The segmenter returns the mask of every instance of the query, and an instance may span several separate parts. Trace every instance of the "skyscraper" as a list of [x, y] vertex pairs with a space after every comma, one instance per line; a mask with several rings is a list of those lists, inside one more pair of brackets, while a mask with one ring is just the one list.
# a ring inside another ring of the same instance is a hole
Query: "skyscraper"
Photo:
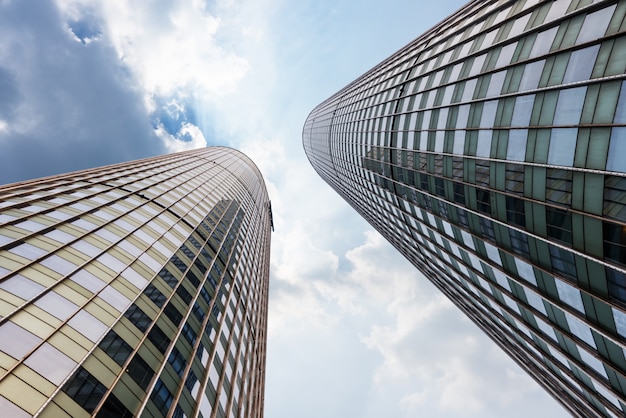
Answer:
[[507, 353], [575, 416], [623, 416], [626, 405], [626, 24], [626, 2], [573, 0], [473, 1], [317, 106], [308, 116], [303, 129], [304, 150], [315, 170], [350, 204]]
[[272, 223], [270, 201], [260, 172], [248, 157], [237, 151], [217, 146], [13, 184], [0, 187], [0, 416], [80, 417], [93, 415], [105, 417], [262, 417], [263, 411], [270, 238]]

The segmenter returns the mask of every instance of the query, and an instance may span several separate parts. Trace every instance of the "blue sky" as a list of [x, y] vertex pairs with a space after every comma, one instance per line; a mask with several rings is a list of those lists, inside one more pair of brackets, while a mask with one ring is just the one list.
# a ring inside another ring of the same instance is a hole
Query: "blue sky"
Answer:
[[255, 160], [264, 173], [273, 205], [276, 229], [273, 237], [266, 398], [266, 417], [485, 417], [566, 416], [564, 411], [382, 239], [312, 171], [301, 148], [301, 129], [308, 112], [317, 104], [463, 5], [463, 1], [445, 0], [433, 2], [326, 0], [184, 0], [104, 1], [91, 0], [0, 0], [0, 184], [207, 145], [226, 145], [239, 148]]

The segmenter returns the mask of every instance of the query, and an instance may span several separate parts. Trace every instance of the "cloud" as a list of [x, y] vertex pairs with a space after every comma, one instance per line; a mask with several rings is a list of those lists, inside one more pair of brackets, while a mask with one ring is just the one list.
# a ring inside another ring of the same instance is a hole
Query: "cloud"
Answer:
[[[207, 2], [199, 0], [175, 1], [150, 0], [141, 2], [82, 0], [56, 0], [61, 12], [74, 34], [77, 28], [102, 27], [103, 37], [114, 49], [120, 62], [136, 79], [143, 94], [146, 107], [156, 131], [168, 150], [177, 150], [193, 148], [207, 144], [189, 126], [198, 126], [205, 138], [215, 131], [215, 126], [210, 126], [206, 120], [214, 121], [208, 114], [220, 107], [216, 103], [236, 89], [242, 78], [251, 70], [248, 61], [234, 47], [245, 34], [231, 32], [228, 18], [234, 5], [220, 2], [219, 10], [223, 17], [210, 10]], [[167, 112], [172, 104], [180, 108], [175, 120]], [[217, 143], [224, 144], [224, 139], [217, 138]], [[98, 18], [100, 23], [94, 23]]]
[[64, 28], [57, 10], [50, 3], [25, 0], [0, 4], [0, 90], [3, 99], [0, 105], [0, 119], [3, 127], [0, 131], [0, 182], [4, 183], [154, 155], [164, 151], [151, 126], [143, 101], [143, 93], [137, 89], [135, 80], [118, 61], [114, 49], [102, 42], [93, 42], [87, 45], [76, 42], [70, 32]]

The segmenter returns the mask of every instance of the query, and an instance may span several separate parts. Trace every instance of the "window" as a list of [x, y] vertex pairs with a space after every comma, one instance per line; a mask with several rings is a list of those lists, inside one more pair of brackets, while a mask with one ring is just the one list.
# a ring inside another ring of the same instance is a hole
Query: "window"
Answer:
[[587, 80], [590, 78], [594, 65], [596, 61], [596, 57], [600, 47], [598, 44], [590, 47], [575, 51], [571, 53], [563, 81], [563, 83], [569, 83]]
[[528, 133], [528, 129], [510, 129], [509, 134], [507, 149], [507, 160], [518, 161], [524, 161], [526, 156], [526, 152]]
[[580, 118], [587, 90], [587, 86], [562, 90], [560, 91], [555, 113], [554, 121], [554, 125], [576, 125], [580, 123]]
[[527, 259], [529, 258], [529, 254], [528, 238], [526, 234], [515, 230], [510, 229], [509, 234], [511, 242], [512, 251], [516, 254], [521, 256]]
[[580, 291], [572, 286], [568, 283], [560, 280], [559, 279], [555, 279], [556, 286], [560, 299], [564, 302], [578, 311], [584, 314], [585, 311]]
[[148, 340], [152, 342], [157, 349], [163, 354], [169, 345], [170, 343], [170, 338], [166, 336], [166, 335], [157, 324], [150, 331], [148, 335]]
[[4, 280], [0, 284], [0, 289], [2, 289], [26, 300], [27, 300], [40, 293], [44, 288], [44, 287], [37, 283], [19, 274]]
[[477, 209], [482, 212], [487, 214], [491, 214], [491, 195], [489, 191], [482, 189], [476, 189], [477, 205]]
[[559, 241], [568, 245], [572, 245], [572, 224], [571, 213], [565, 210], [550, 207], [546, 207], [546, 215], [547, 233], [549, 237]]
[[603, 223], [604, 241], [604, 258], [620, 265], [626, 266], [626, 229], [622, 225], [604, 221]]
[[186, 360], [180, 352], [176, 347], [174, 347], [168, 359], [168, 362], [172, 367], [178, 376], [181, 377], [186, 365]]
[[131, 418], [135, 415], [129, 411], [116, 396], [111, 393], [106, 399], [96, 416], [98, 418]]
[[569, 170], [549, 168], [546, 171], [546, 201], [552, 203], [563, 206], [570, 206], [571, 202], [572, 184], [572, 172]]
[[176, 293], [186, 305], [189, 305], [192, 299], [192, 298], [191, 294], [187, 291], [183, 285], [182, 284], [177, 288]]
[[519, 90], [520, 92], [528, 90], [537, 89], [543, 70], [545, 64], [545, 60], [541, 60], [539, 61], [533, 62], [526, 65], [520, 82]]
[[613, 5], [589, 14], [585, 18], [584, 22], [581, 28], [577, 39], [577, 43], [582, 43], [595, 40], [601, 37], [603, 37], [606, 32], [609, 23], [614, 12], [616, 6]]
[[132, 322], [140, 331], [145, 332], [152, 321], [150, 317], [143, 312], [135, 303], [125, 312], [124, 316]]
[[489, 128], [489, 129], [493, 128], [496, 113], [498, 106], [498, 100], [491, 100], [493, 101], [488, 101], [484, 103], [480, 123], [480, 127], [483, 128]]
[[572, 166], [575, 153], [578, 129], [576, 128], [555, 128], [551, 130], [548, 158], [548, 163], [555, 165]]
[[507, 221], [521, 227], [525, 227], [525, 221], [524, 200], [520, 199], [510, 196], [506, 196], [506, 205]]
[[165, 412], [164, 416], [170, 408], [172, 403], [173, 397], [172, 395], [165, 385], [163, 381], [159, 379], [156, 384], [150, 398], [154, 403], [157, 410]]
[[132, 378], [144, 391], [147, 389], [148, 385], [154, 374], [154, 372], [144, 360], [137, 354], [136, 354], [128, 365], [127, 370], [128, 373]]
[[[622, 302], [622, 304], [626, 304], [626, 274], [620, 272], [606, 266], [605, 271], [608, 287], [608, 292], [612, 299]], [[626, 319], [624, 319], [624, 327], [622, 335], [626, 338]], [[619, 324], [617, 324], [617, 316], [616, 318], [616, 323], [618, 326], [619, 331]], [[626, 318], [624, 315], [623, 318]]]
[[553, 245], [549, 245], [549, 251], [552, 263], [552, 267], [555, 272], [570, 279], [575, 281], [577, 277], [576, 268], [574, 260], [574, 255], [570, 252], [564, 249], [557, 247]]
[[605, 175], [604, 204], [603, 214], [608, 217], [626, 222], [626, 177], [615, 176], [611, 176]]
[[167, 299], [151, 282], [146, 288], [143, 293], [157, 306], [159, 307], [159, 308], [163, 306], [163, 305]]
[[530, 95], [518, 96], [515, 100], [515, 104], [511, 121], [511, 127], [528, 127], [529, 125], [535, 100], [535, 94]]
[[480, 130], [478, 133], [478, 139], [477, 143], [476, 156], [488, 158], [490, 155], [492, 140], [492, 130]]
[[182, 315], [174, 305], [170, 302], [166, 306], [164, 310], [165, 315], [169, 318], [176, 327], [179, 325], [182, 319]]
[[616, 127], [612, 129], [610, 141], [609, 150], [606, 169], [610, 171], [626, 172], [626, 158], [623, 157], [626, 155], [626, 128], [622, 127]]
[[106, 387], [102, 384], [86, 370], [81, 366], [64, 386], [62, 390], [79, 405], [89, 413], [93, 412], [106, 391]]
[[118, 365], [122, 366], [128, 358], [132, 351], [131, 346], [122, 339], [115, 331], [111, 330], [104, 338], [101, 342], [99, 346], [105, 353], [115, 361]]
[[[549, 52], [553, 42], [556, 34], [558, 30], [558, 26], [542, 32], [538, 34], [533, 45], [533, 47], [530, 53], [530, 58], [542, 56]], [[564, 1], [560, 3], [565, 3]]]

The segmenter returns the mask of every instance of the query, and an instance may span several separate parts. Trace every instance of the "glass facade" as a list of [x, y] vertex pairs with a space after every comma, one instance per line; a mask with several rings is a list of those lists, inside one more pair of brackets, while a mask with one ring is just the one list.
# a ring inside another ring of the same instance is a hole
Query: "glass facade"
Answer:
[[251, 160], [237, 150], [211, 147], [20, 183], [0, 187], [0, 415], [15, 417], [205, 417], [263, 417], [270, 239], [272, 223], [270, 203], [262, 176]]
[[323, 178], [484, 331], [575, 416], [624, 416], [626, 401], [626, 2], [589, 0], [489, 0], [470, 3], [316, 107], [307, 118], [303, 130], [304, 149], [313, 167]]

